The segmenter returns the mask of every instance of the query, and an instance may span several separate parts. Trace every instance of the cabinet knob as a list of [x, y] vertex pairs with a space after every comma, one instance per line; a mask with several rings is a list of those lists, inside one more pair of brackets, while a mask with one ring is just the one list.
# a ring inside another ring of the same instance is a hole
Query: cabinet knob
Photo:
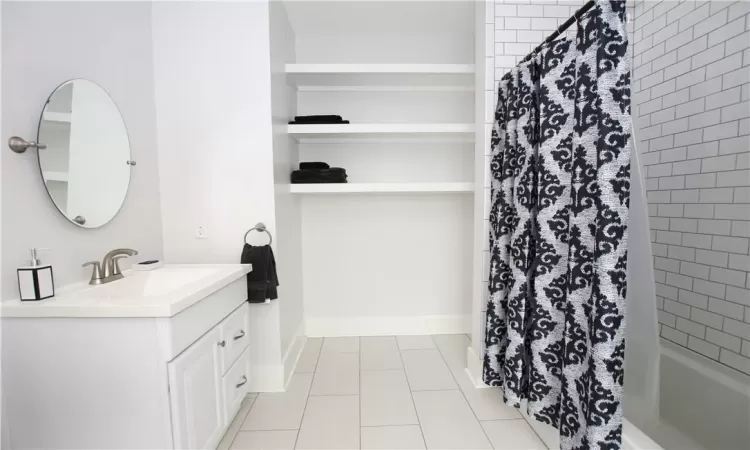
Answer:
[[236, 388], [240, 388], [242, 386], [247, 383], [248, 380], [246, 376], [244, 374], [242, 377], [242, 381], [236, 385]]
[[245, 334], [244, 330], [240, 330], [240, 332], [236, 335], [235, 335], [233, 339], [236, 340], [238, 340], [245, 336]]
[[226, 345], [226, 343], [223, 339], [222, 341], [218, 342], [218, 346], [223, 347], [227, 346]]

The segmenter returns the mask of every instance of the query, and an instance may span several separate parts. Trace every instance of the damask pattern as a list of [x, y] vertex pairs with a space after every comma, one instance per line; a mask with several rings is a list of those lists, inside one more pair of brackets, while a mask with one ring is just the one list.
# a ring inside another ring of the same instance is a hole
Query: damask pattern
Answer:
[[576, 40], [561, 39], [546, 45], [536, 56], [510, 71], [500, 82], [492, 139], [490, 235], [490, 264], [484, 380], [487, 384], [502, 387], [506, 403], [518, 407], [525, 398], [530, 416], [559, 429], [562, 449], [619, 449], [621, 444], [624, 358], [625, 302], [627, 283], [627, 224], [629, 196], [631, 120], [630, 115], [630, 79], [624, 0], [598, 0], [595, 7], [578, 19]]

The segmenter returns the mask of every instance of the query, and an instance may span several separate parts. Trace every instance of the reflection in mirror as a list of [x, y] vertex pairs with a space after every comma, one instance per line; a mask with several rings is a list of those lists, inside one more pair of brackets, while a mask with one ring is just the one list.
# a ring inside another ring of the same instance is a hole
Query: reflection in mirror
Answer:
[[38, 151], [40, 168], [45, 187], [58, 210], [70, 221], [85, 228], [95, 228], [106, 224], [117, 214], [126, 196], [130, 179], [130, 148], [125, 124], [114, 102], [102, 88], [88, 80], [76, 79], [61, 84], [50, 96], [44, 108], [40, 121], [37, 141], [47, 145], [47, 149]]

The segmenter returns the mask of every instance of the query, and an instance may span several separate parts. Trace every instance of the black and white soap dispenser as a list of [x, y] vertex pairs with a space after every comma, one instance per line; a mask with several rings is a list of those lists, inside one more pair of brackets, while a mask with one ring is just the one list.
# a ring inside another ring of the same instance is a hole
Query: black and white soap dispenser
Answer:
[[38, 248], [31, 248], [31, 258], [29, 266], [21, 267], [17, 269], [20, 298], [21, 301], [37, 301], [49, 298], [54, 296], [54, 284], [53, 273], [51, 265], [42, 265], [38, 259], [37, 252], [48, 249]]

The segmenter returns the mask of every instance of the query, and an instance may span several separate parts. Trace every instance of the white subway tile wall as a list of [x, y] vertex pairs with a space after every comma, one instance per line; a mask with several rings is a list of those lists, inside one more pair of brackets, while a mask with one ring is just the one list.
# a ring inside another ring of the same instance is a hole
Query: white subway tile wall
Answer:
[[633, 115], [639, 154], [645, 167], [660, 326], [662, 337], [745, 373], [750, 373], [750, 196], [750, 101], [750, 1], [676, 1], [634, 0], [630, 12], [634, 25], [631, 41], [633, 53]]
[[[628, 27], [633, 58], [632, 96], [637, 145], [646, 178], [660, 328], [660, 336], [742, 372], [750, 373], [750, 151], [750, 1], [654, 0], [628, 0]], [[582, 0], [497, 0], [487, 4], [485, 51], [487, 67], [494, 68], [494, 79], [485, 83], [486, 95], [496, 101], [496, 86], [502, 76], [586, 2]], [[488, 230], [490, 185], [485, 186], [485, 230]], [[492, 115], [486, 117], [486, 144], [488, 155]], [[487, 274], [483, 278], [483, 293], [487, 290]]]

